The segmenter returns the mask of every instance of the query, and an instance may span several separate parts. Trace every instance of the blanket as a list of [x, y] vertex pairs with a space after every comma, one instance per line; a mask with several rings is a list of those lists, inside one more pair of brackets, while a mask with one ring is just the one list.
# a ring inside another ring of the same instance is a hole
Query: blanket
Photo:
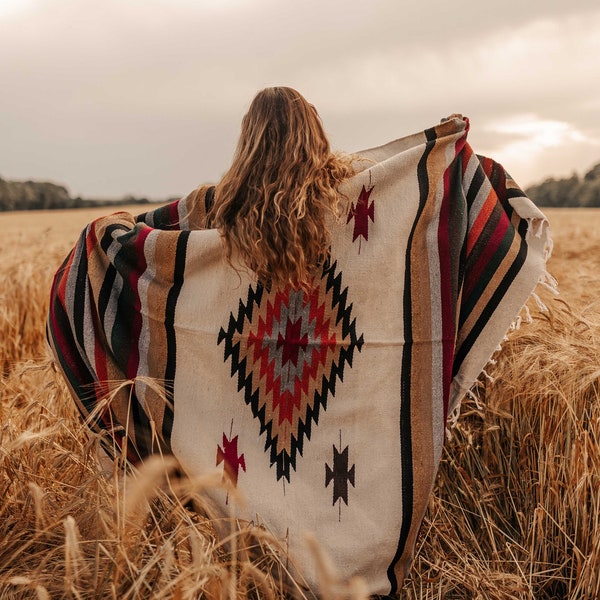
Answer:
[[[81, 413], [93, 429], [105, 433], [113, 450], [134, 463], [155, 452], [173, 453], [190, 475], [219, 469], [230, 486], [236, 486], [246, 502], [236, 515], [260, 521], [289, 545], [290, 552], [312, 586], [316, 584], [312, 558], [303, 541], [303, 532], [313, 532], [343, 577], [364, 576], [371, 594], [395, 594], [407, 573], [440, 458], [448, 418], [476, 380], [545, 271], [549, 240], [546, 219], [498, 163], [475, 154], [467, 141], [468, 119], [454, 118], [421, 132], [363, 152], [356, 173], [339, 188], [348, 201], [347, 215], [332, 224], [331, 258], [317, 270], [310, 290], [264, 289], [234, 256], [228, 263], [219, 231], [204, 226], [215, 188], [203, 186], [181, 200], [136, 217], [121, 212], [90, 223], [53, 279], [47, 336]], [[232, 507], [227, 488], [208, 491], [225, 514]]]

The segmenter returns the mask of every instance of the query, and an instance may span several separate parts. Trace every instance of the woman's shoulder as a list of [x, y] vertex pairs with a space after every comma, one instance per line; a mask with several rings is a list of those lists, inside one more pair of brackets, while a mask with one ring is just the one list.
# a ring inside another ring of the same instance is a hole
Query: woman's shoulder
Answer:
[[203, 184], [193, 190], [179, 202], [184, 204], [180, 208], [180, 213], [186, 215], [187, 219], [187, 228], [192, 229], [199, 229], [206, 228], [210, 226], [207, 222], [207, 215], [210, 211], [214, 203], [215, 191], [215, 186], [210, 184]]
[[195, 230], [207, 228], [207, 214], [210, 210], [214, 201], [215, 186], [205, 184], [196, 188], [184, 197], [173, 201], [152, 211], [138, 216], [136, 220], [157, 229]]

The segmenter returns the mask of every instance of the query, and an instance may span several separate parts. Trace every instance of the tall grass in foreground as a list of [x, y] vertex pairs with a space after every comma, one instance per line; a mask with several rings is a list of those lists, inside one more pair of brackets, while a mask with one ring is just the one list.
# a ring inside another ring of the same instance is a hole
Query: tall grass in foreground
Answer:
[[[289, 561], [277, 540], [261, 527], [208, 520], [189, 508], [204, 510], [202, 487], [213, 483], [179, 480], [173, 465], [149, 463], [136, 479], [104, 475], [97, 462], [97, 441], [82, 425], [61, 378], [44, 354], [44, 325], [50, 274], [60, 260], [56, 252], [45, 252], [27, 263], [17, 256], [0, 266], [0, 598], [211, 598], [256, 597], [277, 599], [289, 594], [302, 594], [300, 576], [289, 579]], [[420, 535], [413, 571], [402, 592], [405, 598], [503, 599], [508, 598], [600, 598], [600, 317], [597, 309], [581, 316], [560, 300], [554, 300], [548, 313], [535, 312], [533, 322], [511, 333], [496, 364], [478, 387], [478, 400], [466, 398], [459, 423], [446, 446], [436, 488]], [[325, 598], [364, 597], [360, 582], [338, 582], [327, 568], [323, 574]]]
[[410, 587], [412, 598], [427, 590], [426, 598], [600, 598], [600, 322], [574, 315], [567, 306], [557, 300], [548, 313], [535, 315], [534, 322], [509, 336], [492, 374], [494, 380], [481, 383], [479, 403], [469, 398], [464, 403], [462, 417], [445, 448], [435, 494], [431, 502]]

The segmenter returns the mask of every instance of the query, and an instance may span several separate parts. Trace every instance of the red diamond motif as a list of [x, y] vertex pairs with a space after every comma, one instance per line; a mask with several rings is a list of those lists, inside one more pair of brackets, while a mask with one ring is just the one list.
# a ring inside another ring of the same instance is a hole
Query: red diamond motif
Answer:
[[232, 375], [238, 375], [238, 389], [244, 391], [244, 398], [261, 425], [260, 433], [266, 433], [265, 450], [270, 451], [271, 464], [277, 464], [277, 477], [290, 479], [290, 467], [295, 469], [297, 454], [301, 455], [304, 441], [310, 438], [312, 424], [318, 424], [319, 411], [326, 409], [327, 397], [334, 395], [336, 379], [342, 379], [345, 364], [351, 367], [354, 348], [361, 350], [363, 339], [356, 336], [355, 321], [351, 320], [351, 305], [346, 305], [347, 289], [341, 289], [341, 274], [335, 274], [335, 265], [326, 267], [310, 291], [288, 289], [283, 291], [266, 292], [262, 287], [249, 289], [247, 303], [241, 301], [237, 319], [231, 314], [228, 330], [221, 329], [218, 343], [225, 341], [225, 360], [231, 359]]

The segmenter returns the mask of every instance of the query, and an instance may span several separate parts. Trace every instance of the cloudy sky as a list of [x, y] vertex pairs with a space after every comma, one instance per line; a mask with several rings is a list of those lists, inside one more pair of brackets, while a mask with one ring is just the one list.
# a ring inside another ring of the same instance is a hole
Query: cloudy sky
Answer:
[[498, 4], [473, 0], [369, 0], [361, 3], [350, 0], [0, 0], [0, 176], [6, 179], [45, 179], [66, 184], [72, 193], [90, 197], [115, 197], [130, 193], [155, 198], [183, 194], [200, 183], [218, 180], [230, 162], [242, 117], [256, 91], [271, 84], [296, 87], [318, 108], [334, 148], [355, 151], [429, 127], [449, 113], [458, 112], [471, 118], [470, 141], [476, 151], [500, 160], [522, 186], [553, 176], [581, 173], [600, 161], [600, 5], [597, 0], [505, 0]]

